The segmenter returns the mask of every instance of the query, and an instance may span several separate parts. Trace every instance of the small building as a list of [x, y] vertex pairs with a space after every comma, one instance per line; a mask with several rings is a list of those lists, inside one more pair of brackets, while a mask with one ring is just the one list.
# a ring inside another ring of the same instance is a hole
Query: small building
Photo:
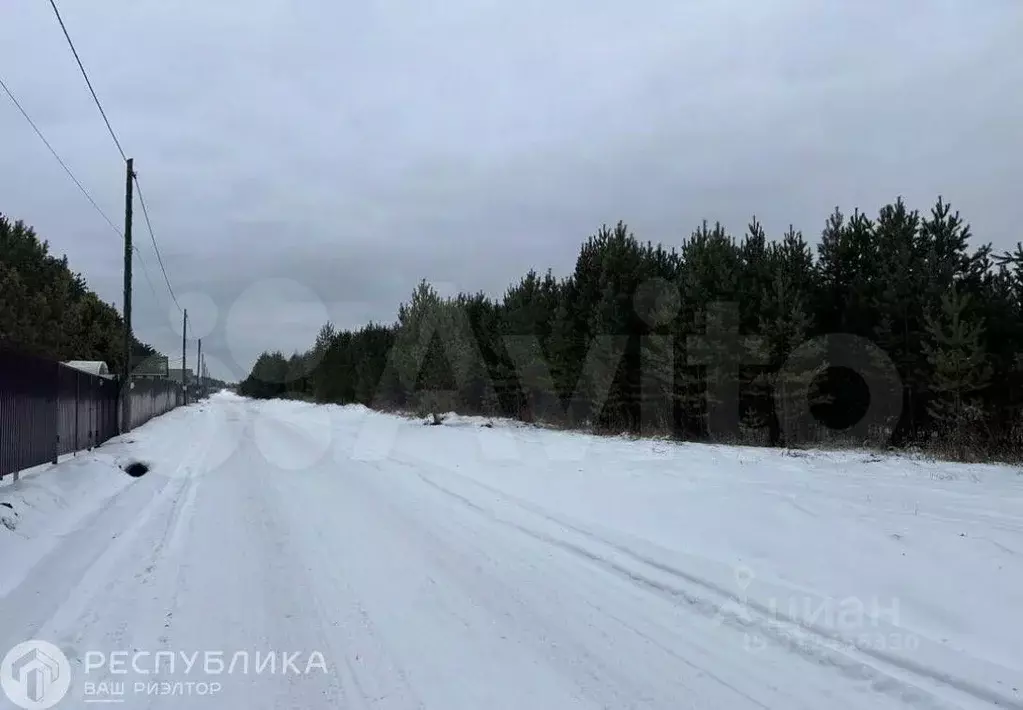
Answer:
[[103, 361], [92, 361], [74, 360], [72, 361], [64, 361], [64, 365], [88, 374], [110, 378], [114, 378], [110, 372], [107, 364]]
[[155, 379], [167, 379], [169, 372], [169, 362], [167, 357], [162, 355], [152, 355], [150, 356], [137, 356], [133, 365], [131, 374], [132, 378]]
[[[170, 380], [178, 383], [182, 383], [182, 368], [168, 368], [167, 378]], [[195, 377], [192, 368], [185, 368], [185, 374], [190, 385], [191, 384], [195, 383]]]

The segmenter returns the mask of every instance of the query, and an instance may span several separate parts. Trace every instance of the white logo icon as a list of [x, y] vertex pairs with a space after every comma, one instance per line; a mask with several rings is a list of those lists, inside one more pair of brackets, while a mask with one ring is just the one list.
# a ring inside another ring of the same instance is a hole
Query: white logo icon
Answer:
[[[755, 620], [750, 610], [746, 591], [751, 585], [755, 577], [753, 570], [745, 566], [739, 566], [734, 570], [735, 581], [739, 589], [738, 601], [734, 599], [730, 599], [719, 608], [714, 620], [716, 624], [722, 624], [726, 617], [730, 617], [740, 624], [748, 629], [756, 629]], [[766, 640], [755, 631], [745, 630], [743, 645], [748, 652], [756, 653], [766, 648]]]
[[7, 696], [14, 704], [25, 710], [45, 710], [57, 704], [68, 692], [71, 680], [71, 666], [65, 654], [53, 644], [38, 640], [31, 640], [17, 645], [8, 652], [0, 665], [0, 685]]

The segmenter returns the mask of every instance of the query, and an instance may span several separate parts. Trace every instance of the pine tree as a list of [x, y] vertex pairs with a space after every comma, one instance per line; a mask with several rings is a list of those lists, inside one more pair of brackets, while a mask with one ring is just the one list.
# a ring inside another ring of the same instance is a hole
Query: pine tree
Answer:
[[[690, 435], [724, 437], [738, 434], [739, 412], [724, 412], [724, 400], [736, 396], [739, 360], [738, 336], [741, 322], [737, 299], [742, 269], [740, 249], [719, 223], [711, 230], [705, 221], [680, 248], [679, 282], [681, 295], [680, 336], [685, 342], [686, 364], [677, 374], [682, 430]], [[719, 413], [718, 421], [710, 422], [711, 412]], [[708, 333], [708, 329], [722, 331]], [[728, 340], [733, 334], [737, 340]]]
[[765, 312], [762, 318], [760, 332], [767, 360], [770, 364], [771, 373], [767, 379], [772, 387], [778, 431], [789, 445], [806, 441], [809, 435], [806, 412], [815, 401], [810, 393], [815, 381], [823, 368], [823, 346], [813, 347], [808, 351], [805, 346], [812, 326], [812, 318], [806, 311], [804, 296], [793, 283], [790, 276], [782, 272], [776, 277], [773, 288], [765, 295]]
[[675, 433], [675, 413], [679, 400], [679, 394], [676, 389], [676, 372], [685, 365], [684, 348], [680, 338], [678, 306], [673, 287], [665, 284], [663, 297], [651, 304], [644, 317], [650, 327], [650, 331], [641, 341], [641, 416], [640, 429], [645, 433]]
[[928, 407], [929, 413], [938, 423], [961, 455], [976, 427], [985, 417], [979, 396], [989, 385], [991, 372], [983, 346], [984, 324], [980, 321], [969, 317], [968, 308], [972, 298], [967, 294], [961, 294], [955, 286], [942, 299], [941, 315], [927, 317], [927, 331], [931, 340], [924, 343], [924, 351], [933, 368], [933, 377], [930, 387], [933, 395]]
[[561, 414], [555, 384], [548, 357], [544, 351], [543, 342], [549, 339], [556, 302], [552, 295], [552, 275], [542, 280], [535, 271], [530, 271], [518, 284], [507, 291], [504, 298], [500, 326], [502, 344], [511, 361], [498, 369], [505, 381], [511, 383], [516, 395], [513, 411], [524, 420], [533, 421]]
[[448, 388], [449, 384], [441, 349], [436, 341], [442, 325], [442, 301], [432, 286], [424, 280], [418, 284], [408, 305], [403, 304], [399, 309], [398, 328], [395, 346], [392, 352], [392, 363], [395, 371], [410, 399], [420, 411], [431, 410], [435, 421], [439, 420], [439, 409], [443, 403], [435, 400], [433, 392]]

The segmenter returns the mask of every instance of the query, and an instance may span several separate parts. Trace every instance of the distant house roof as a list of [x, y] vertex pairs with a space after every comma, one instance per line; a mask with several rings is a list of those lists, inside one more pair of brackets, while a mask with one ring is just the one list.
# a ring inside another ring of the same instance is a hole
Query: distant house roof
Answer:
[[109, 368], [105, 362], [101, 361], [83, 361], [75, 360], [62, 363], [67, 366], [93, 375], [106, 376], [110, 376]]
[[167, 356], [159, 355], [154, 355], [134, 356], [132, 370], [132, 377], [158, 377], [165, 378], [168, 374], [168, 360]]

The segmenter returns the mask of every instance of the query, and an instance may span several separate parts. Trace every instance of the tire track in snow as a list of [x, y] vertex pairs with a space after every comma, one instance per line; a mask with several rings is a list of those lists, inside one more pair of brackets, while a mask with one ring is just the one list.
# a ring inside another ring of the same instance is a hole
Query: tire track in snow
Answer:
[[[676, 605], [662, 606], [642, 597], [631, 582], [618, 589], [599, 578], [606, 570], [589, 566], [584, 570], [568, 567], [549, 555], [536, 555], [535, 542], [550, 550], [551, 545], [531, 537], [524, 548], [519, 529], [508, 528], [512, 536], [495, 535], [501, 528], [485, 534], [474, 518], [465, 516], [436, 508], [437, 502], [452, 500], [429, 488], [401, 485], [402, 478], [415, 481], [415, 467], [408, 465], [411, 476], [381, 476], [387, 467], [376, 466], [373, 475], [350, 476], [371, 488], [374, 512], [394, 509], [389, 516], [408, 524], [417, 520], [408, 533], [434, 570], [467, 591], [471, 600], [491, 612], [503, 635], [530, 646], [545, 663], [553, 665], [575, 682], [588, 700], [600, 707], [666, 707], [684, 699], [703, 698], [708, 707], [789, 707], [798, 697], [778, 683], [778, 657], [770, 665], [738, 661], [731, 643], [722, 646], [717, 628], [707, 621], [698, 629], [688, 624]], [[834, 686], [817, 676], [801, 681], [825, 697]], [[389, 479], [400, 484], [382, 491], [371, 483]], [[404, 499], [417, 488], [428, 495]], [[854, 702], [832, 703], [838, 707], [858, 707]], [[626, 621], [608, 609], [618, 610], [632, 620]], [[533, 583], [515, 586], [528, 579]]]
[[737, 630], [761, 634], [798, 655], [819, 665], [831, 666], [848, 677], [865, 680], [876, 691], [922, 704], [926, 701], [934, 707], [945, 707], [945, 701], [935, 696], [932, 690], [917, 686], [906, 676], [913, 676], [932, 685], [942, 685], [976, 699], [996, 706], [1023, 710], [1023, 702], [1009, 694], [1012, 683], [1008, 683], [1003, 693], [929, 666], [877, 649], [869, 648], [848, 639], [842, 634], [769, 608], [752, 599], [744, 600], [746, 614], [741, 615], [726, 609], [726, 602], [737, 603], [735, 595], [718, 584], [637, 552], [550, 514], [535, 505], [454, 471], [440, 469], [442, 474], [468, 482], [556, 526], [575, 532], [591, 542], [606, 547], [640, 565], [650, 567], [682, 582], [710, 592], [716, 599], [708, 599], [677, 585], [655, 579], [650, 575], [612, 560], [610, 556], [508, 520], [465, 496], [438, 483], [417, 469], [416, 474], [423, 482], [489, 519], [598, 565], [660, 595], [683, 601], [689, 608], [706, 617], [720, 619]]
[[[206, 446], [195, 446], [188, 449], [169, 475], [151, 472], [143, 480], [147, 485], [151, 477], [165, 477], [164, 484], [134, 516], [128, 526], [114, 533], [110, 543], [104, 545], [80, 575], [73, 587], [65, 590], [63, 598], [50, 613], [48, 617], [33, 630], [33, 637], [56, 639], [73, 665], [82, 661], [79, 645], [99, 618], [93, 604], [97, 597], [110, 595], [125, 579], [119, 572], [126, 559], [130, 559], [144, 531], [165, 512], [167, 516], [167, 523], [151, 557], [154, 562], [180, 519], [181, 508], [195, 482], [192, 475], [184, 475], [204, 454]], [[115, 646], [121, 643], [128, 630], [127, 625], [121, 624], [106, 637]], [[204, 426], [201, 419], [197, 419], [197, 427], [206, 433], [202, 437], [208, 447], [213, 429]], [[55, 573], [51, 578], [60, 580], [63, 585], [69, 584], [69, 577]], [[82, 537], [93, 544], [100, 542], [85, 533]], [[68, 558], [67, 551], [63, 550], [58, 562]], [[99, 517], [92, 520], [100, 525], [103, 521]]]
[[[292, 584], [300, 583], [307, 609], [311, 609], [317, 620], [305, 627], [314, 629], [320, 647], [328, 649], [342, 698], [342, 706], [356, 710], [386, 709], [421, 710], [427, 706], [418, 696], [400, 662], [388, 645], [354, 589], [335, 567], [335, 549], [315, 514], [324, 492], [315, 487], [317, 467], [304, 471], [278, 471], [264, 459], [262, 466], [254, 465], [256, 493], [262, 498], [265, 509], [283, 517], [281, 522], [287, 526], [289, 533], [283, 537], [280, 556], [290, 561]], [[299, 459], [308, 447], [305, 432], [293, 422], [278, 419], [266, 412], [256, 414], [264, 428], [261, 435], [276, 434], [275, 441], [256, 445], [253, 432], [251, 452], [266, 456], [262, 447], [272, 443], [275, 461], [293, 449]]]

